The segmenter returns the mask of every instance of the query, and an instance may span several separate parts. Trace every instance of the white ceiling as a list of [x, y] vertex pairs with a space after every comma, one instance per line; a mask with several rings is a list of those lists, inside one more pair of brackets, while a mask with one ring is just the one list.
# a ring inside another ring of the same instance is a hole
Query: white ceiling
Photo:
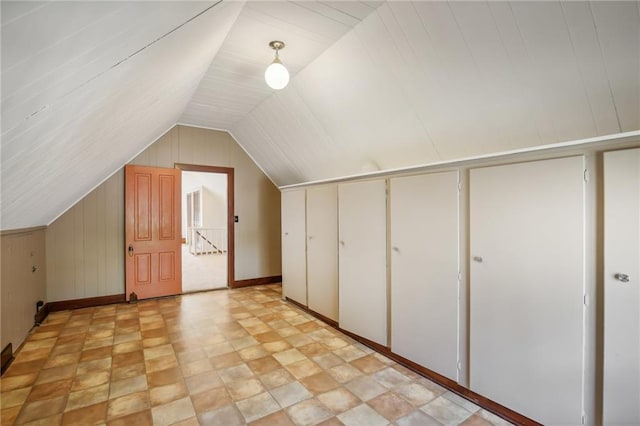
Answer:
[[210, 67], [180, 120], [184, 124], [228, 130], [274, 92], [264, 82], [264, 69], [273, 60], [274, 52], [268, 45], [271, 40], [284, 40], [286, 45], [279, 55], [292, 75], [296, 74], [374, 10], [381, 2], [365, 2], [349, 1], [327, 2], [303, 1], [298, 2], [278, 1], [247, 2]]
[[[640, 129], [640, 7], [638, 2], [396, 2], [320, 1], [130, 2], [2, 2], [2, 63], [1, 230], [48, 224], [176, 123], [228, 130], [278, 186], [360, 173], [364, 170], [403, 167]], [[282, 91], [272, 91], [262, 82], [264, 69], [274, 56], [267, 43], [278, 38], [288, 43], [280, 57], [293, 74], [291, 84]]]
[[640, 130], [640, 15], [638, 2], [392, 2], [385, 3], [303, 70], [286, 89], [271, 96], [231, 128], [233, 135], [279, 186], [357, 174], [365, 171], [393, 169], [617, 133]]

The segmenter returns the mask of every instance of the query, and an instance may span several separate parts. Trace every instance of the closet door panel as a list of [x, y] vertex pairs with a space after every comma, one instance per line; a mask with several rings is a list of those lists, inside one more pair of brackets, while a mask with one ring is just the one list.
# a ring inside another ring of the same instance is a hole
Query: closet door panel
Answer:
[[580, 156], [471, 170], [470, 179], [470, 304], [470, 385], [472, 390], [544, 424], [580, 424], [582, 415], [584, 256], [584, 158]]
[[339, 309], [340, 327], [382, 345], [387, 345], [387, 290], [386, 267], [386, 185], [383, 180], [339, 184]]
[[458, 172], [450, 172], [427, 175], [395, 178], [390, 180], [391, 287], [391, 347], [394, 352], [453, 380], [458, 380], [457, 362], [458, 358], [458, 283], [459, 261], [459, 210]]
[[301, 190], [282, 192], [281, 202], [282, 206], [281, 212], [282, 230], [282, 264], [283, 286], [283, 296], [291, 299], [306, 306], [307, 302], [306, 237], [306, 220], [305, 191]]
[[310, 309], [337, 322], [338, 320], [338, 233], [337, 184], [307, 189], [307, 259], [308, 281], [308, 301]]
[[609, 425], [640, 425], [640, 211], [640, 149], [604, 153], [604, 264], [604, 340], [603, 423]]

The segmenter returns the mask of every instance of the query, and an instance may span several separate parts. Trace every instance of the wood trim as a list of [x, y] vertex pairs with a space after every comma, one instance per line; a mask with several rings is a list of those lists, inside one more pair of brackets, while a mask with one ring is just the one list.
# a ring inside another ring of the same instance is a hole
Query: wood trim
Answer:
[[394, 353], [387, 349], [385, 355], [410, 369], [424, 376], [481, 407], [514, 424], [530, 426], [541, 426], [541, 424], [525, 416], [479, 394], [461, 385], [456, 382], [403, 357]]
[[47, 303], [42, 306], [35, 315], [34, 318], [34, 322], [36, 326], [39, 326], [46, 318], [50, 312], [50, 304]]
[[2, 351], [0, 357], [0, 362], [1, 366], [0, 371], [0, 376], [4, 374], [7, 369], [11, 364], [14, 360], [12, 347], [12, 343], [8, 343]]
[[47, 303], [41, 310], [48, 309], [48, 312], [54, 312], [64, 310], [78, 309], [99, 306], [119, 303], [123, 303], [127, 300], [125, 294], [118, 294], [114, 295], [96, 297], [61, 301], [51, 302]]
[[236, 281], [228, 287], [233, 289], [238, 288], [253, 286], [263, 285], [270, 284], [279, 283], [283, 280], [281, 275], [276, 275], [278, 276], [263, 277]]
[[302, 310], [308, 313], [324, 322], [328, 324], [334, 328], [339, 329], [338, 322], [329, 318], [310, 309], [306, 306], [292, 299], [285, 297], [285, 300], [295, 305]]
[[40, 230], [44, 230], [48, 227], [46, 226], [35, 226], [37, 227], [21, 228], [17, 229], [1, 230], [0, 232], [0, 236], [6, 236], [15, 234], [19, 234], [28, 233]]
[[285, 300], [325, 322], [334, 328], [355, 340], [369, 347], [379, 353], [395, 361], [401, 365], [453, 392], [477, 405], [510, 422], [518, 425], [527, 426], [541, 426], [541, 424], [496, 402], [476, 393], [452, 380], [416, 363], [392, 352], [390, 348], [355, 334], [339, 327], [337, 322], [329, 319], [299, 303], [286, 297]]
[[228, 263], [227, 267], [228, 283], [230, 288], [236, 288], [235, 283], [235, 222], [234, 218], [235, 212], [235, 198], [234, 193], [235, 189], [234, 176], [234, 168], [216, 166], [194, 165], [196, 164], [175, 163], [174, 167], [184, 171], [189, 171], [227, 174], [227, 226], [228, 230], [227, 243], [228, 247], [227, 256]]

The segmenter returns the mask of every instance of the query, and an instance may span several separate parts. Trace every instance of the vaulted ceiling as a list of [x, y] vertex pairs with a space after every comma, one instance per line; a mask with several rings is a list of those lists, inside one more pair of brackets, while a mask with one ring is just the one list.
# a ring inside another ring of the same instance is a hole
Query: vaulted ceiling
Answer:
[[[484, 2], [374, 1], [70, 2], [2, 2], [2, 61], [1, 230], [48, 224], [176, 123], [228, 130], [273, 181], [280, 186], [380, 170], [404, 167], [640, 130], [640, 2]], [[267, 43], [277, 38], [287, 43], [280, 57], [293, 75], [288, 88], [274, 92], [264, 84], [263, 71], [274, 56]]]

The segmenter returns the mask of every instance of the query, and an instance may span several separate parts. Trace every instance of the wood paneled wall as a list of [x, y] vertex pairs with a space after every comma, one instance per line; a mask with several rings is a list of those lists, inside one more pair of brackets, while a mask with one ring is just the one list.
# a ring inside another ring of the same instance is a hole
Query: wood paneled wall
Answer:
[[[182, 126], [174, 127], [130, 162], [132, 164], [159, 167], [173, 167], [177, 163], [230, 167], [235, 168], [235, 215], [239, 216], [239, 221], [235, 226], [235, 280], [281, 275], [280, 218], [280, 192], [227, 132]], [[47, 229], [47, 302], [124, 293], [124, 170], [120, 170], [50, 225]]]
[[3, 232], [0, 238], [2, 264], [1, 273], [1, 295], [0, 299], [1, 311], [1, 326], [0, 347], [4, 348], [8, 343], [12, 343], [14, 351], [21, 345], [33, 325], [37, 301], [45, 299], [46, 270], [45, 265], [45, 228], [36, 228], [31, 230], [20, 230]]

